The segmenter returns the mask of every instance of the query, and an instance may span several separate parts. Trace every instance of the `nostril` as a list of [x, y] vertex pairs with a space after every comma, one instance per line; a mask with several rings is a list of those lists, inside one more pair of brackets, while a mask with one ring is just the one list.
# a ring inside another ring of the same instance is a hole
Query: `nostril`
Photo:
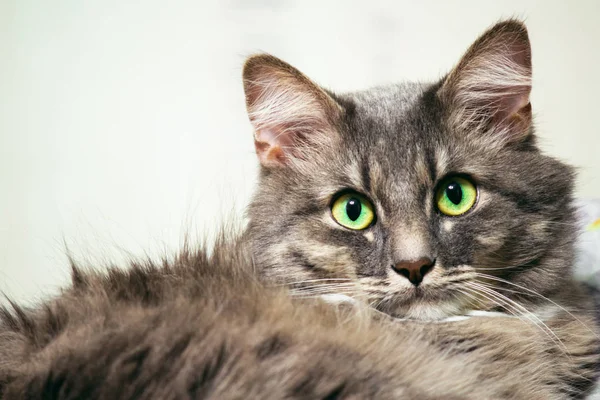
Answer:
[[421, 276], [423, 277], [433, 269], [436, 260], [434, 259], [433, 261], [428, 264], [421, 266], [420, 271]]
[[405, 277], [413, 284], [417, 287], [422, 281], [424, 276], [431, 271], [434, 267], [435, 263], [435, 258], [433, 261], [429, 258], [424, 257], [419, 259], [415, 261], [402, 261], [392, 265], [392, 269], [399, 274]]
[[398, 273], [408, 278], [410, 277], [410, 273], [408, 269], [404, 268], [397, 269], [393, 267], [394, 270]]

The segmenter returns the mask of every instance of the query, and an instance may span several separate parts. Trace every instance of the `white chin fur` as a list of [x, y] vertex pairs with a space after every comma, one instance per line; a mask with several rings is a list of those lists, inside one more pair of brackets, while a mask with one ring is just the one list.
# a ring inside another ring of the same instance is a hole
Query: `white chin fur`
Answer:
[[356, 300], [349, 296], [341, 294], [325, 294], [320, 296], [322, 299], [328, 303], [335, 304], [347, 303], [356, 304], [357, 302]]
[[420, 315], [419, 318], [398, 318], [399, 321], [410, 320], [417, 320], [422, 321], [443, 323], [448, 322], [452, 322], [463, 321], [469, 319], [473, 317], [488, 317], [486, 318], [503, 317], [514, 318], [514, 316], [507, 314], [499, 312], [495, 312], [476, 310], [472, 310], [462, 315], [455, 315], [447, 316], [440, 318], [427, 318], [427, 315]]
[[[505, 313], [476, 310], [472, 310], [463, 315], [450, 315], [446, 312], [451, 310], [441, 309], [438, 307], [419, 307], [411, 309], [411, 310], [407, 318], [397, 318], [398, 321], [409, 320], [414, 320], [436, 322], [449, 322], [462, 321], [474, 317], [513, 317]], [[319, 296], [326, 302], [332, 304], [341, 304], [346, 303], [353, 304], [357, 304], [357, 301], [353, 298], [349, 296], [341, 294], [326, 294]]]

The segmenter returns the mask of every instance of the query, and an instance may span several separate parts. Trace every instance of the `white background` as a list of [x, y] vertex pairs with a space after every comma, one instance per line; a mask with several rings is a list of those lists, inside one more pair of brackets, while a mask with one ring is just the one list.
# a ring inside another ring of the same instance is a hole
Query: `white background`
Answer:
[[68, 277], [65, 243], [77, 258], [101, 264], [130, 257], [166, 255], [176, 250], [186, 232], [201, 232], [214, 225], [232, 208], [240, 212], [252, 191], [256, 170], [250, 127], [245, 112], [240, 76], [245, 56], [263, 50], [283, 58], [331, 89], [342, 91], [402, 80], [434, 80], [449, 70], [479, 33], [501, 18], [514, 16], [526, 19], [533, 47], [534, 75], [533, 105], [543, 149], [580, 167], [579, 197], [600, 197], [599, 123], [600, 1], [384, 1], [264, 0], [260, 1], [0, 0], [0, 289], [19, 300], [33, 300], [56, 290]]

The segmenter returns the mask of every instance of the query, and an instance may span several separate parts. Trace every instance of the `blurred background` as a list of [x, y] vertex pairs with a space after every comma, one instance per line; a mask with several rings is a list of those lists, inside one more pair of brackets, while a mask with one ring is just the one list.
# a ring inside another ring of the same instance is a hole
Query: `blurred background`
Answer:
[[481, 32], [502, 18], [518, 17], [527, 21], [533, 48], [534, 85], [532, 99], [542, 149], [579, 167], [578, 197], [600, 197], [599, 115], [600, 1], [403, 1], [173, 0], [0, 0], [0, 290], [21, 301], [33, 301], [54, 292], [69, 278], [66, 248], [79, 260], [100, 265], [133, 257], [159, 257], [176, 251], [186, 233], [197, 239], [232, 211], [239, 214], [251, 195], [257, 169], [253, 150], [252, 131], [246, 117], [240, 75], [246, 55], [267, 51], [293, 64], [316, 81], [338, 92], [403, 80], [434, 80], [446, 73]]

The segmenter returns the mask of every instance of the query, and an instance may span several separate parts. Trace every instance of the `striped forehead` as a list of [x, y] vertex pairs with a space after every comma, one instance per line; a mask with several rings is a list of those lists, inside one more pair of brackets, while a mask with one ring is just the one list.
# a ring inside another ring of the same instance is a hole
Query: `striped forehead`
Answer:
[[361, 169], [355, 168], [355, 177], [360, 175], [361, 186], [382, 207], [382, 211], [389, 216], [400, 214], [409, 219], [411, 213], [421, 214], [423, 212], [430, 214], [433, 192], [438, 181], [448, 173], [449, 160], [447, 151], [443, 148], [431, 149], [422, 148], [404, 153], [401, 160], [388, 158], [376, 151], [370, 155]]

